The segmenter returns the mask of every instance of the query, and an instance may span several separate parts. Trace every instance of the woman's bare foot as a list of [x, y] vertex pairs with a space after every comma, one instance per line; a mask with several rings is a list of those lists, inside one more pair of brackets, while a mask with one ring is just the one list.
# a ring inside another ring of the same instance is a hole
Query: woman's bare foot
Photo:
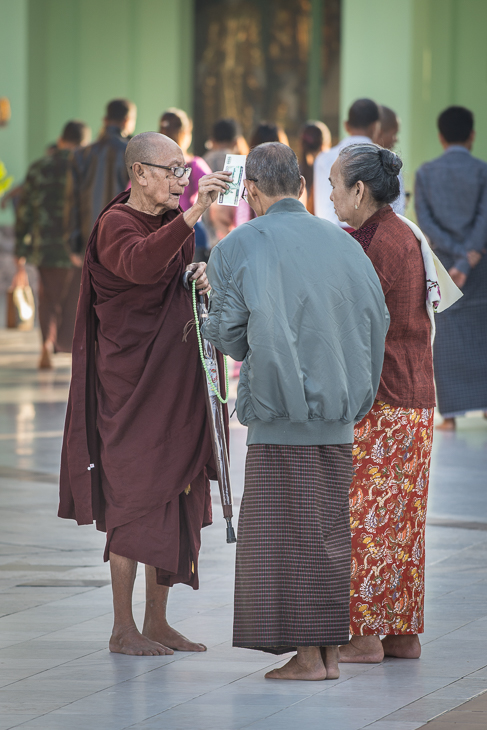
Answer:
[[385, 656], [388, 656], [400, 658], [415, 659], [419, 658], [421, 654], [421, 644], [417, 635], [388, 635], [381, 641]]
[[176, 651], [193, 652], [203, 652], [208, 649], [204, 644], [192, 642], [180, 633], [167, 624], [159, 627], [150, 626], [148, 623], [144, 623], [142, 635], [155, 642], [171, 648]]
[[455, 418], [444, 418], [443, 423], [440, 424], [436, 426], [436, 430], [443, 431], [455, 431], [456, 427], [456, 425]]
[[339, 662], [344, 663], [380, 663], [384, 657], [384, 651], [379, 636], [363, 636], [353, 635], [349, 644], [340, 646], [339, 649]]
[[139, 656], [158, 656], [171, 655], [174, 653], [172, 649], [160, 643], [151, 640], [144, 636], [134, 626], [119, 630], [114, 630], [109, 642], [109, 648], [110, 652]]
[[338, 679], [340, 676], [340, 672], [338, 664], [339, 662], [339, 646], [328, 646], [326, 647], [321, 647], [321, 652], [322, 660], [325, 666], [326, 672], [326, 679], [329, 680]]
[[319, 647], [298, 647], [297, 654], [290, 659], [283, 667], [272, 670], [265, 675], [265, 679], [318, 681], [327, 679], [327, 671], [323, 662], [321, 653]]

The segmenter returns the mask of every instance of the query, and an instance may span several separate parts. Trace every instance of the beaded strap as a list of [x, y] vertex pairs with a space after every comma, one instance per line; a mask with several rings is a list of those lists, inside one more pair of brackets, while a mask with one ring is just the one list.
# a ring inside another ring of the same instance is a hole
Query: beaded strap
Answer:
[[203, 351], [202, 339], [199, 325], [199, 321], [197, 309], [196, 292], [196, 280], [192, 280], [192, 290], [193, 310], [195, 319], [198, 344], [201, 361], [207, 377], [210, 386], [214, 393], [222, 404], [226, 404], [229, 399], [229, 382], [227, 358], [223, 356], [224, 360], [225, 382], [226, 398], [224, 399], [220, 394], [214, 384], [207, 366]]

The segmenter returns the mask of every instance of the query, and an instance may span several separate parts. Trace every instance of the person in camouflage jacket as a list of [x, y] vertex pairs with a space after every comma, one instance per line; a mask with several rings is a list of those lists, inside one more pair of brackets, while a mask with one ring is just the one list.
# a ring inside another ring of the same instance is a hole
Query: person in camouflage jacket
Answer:
[[16, 214], [16, 253], [20, 271], [28, 261], [39, 269], [39, 316], [43, 345], [39, 368], [52, 368], [51, 354], [56, 351], [70, 352], [71, 348], [80, 281], [79, 269], [74, 268], [64, 241], [64, 216], [66, 180], [69, 163], [73, 151], [89, 141], [90, 131], [84, 123], [76, 121], [67, 122], [54, 152], [31, 164], [24, 184]]

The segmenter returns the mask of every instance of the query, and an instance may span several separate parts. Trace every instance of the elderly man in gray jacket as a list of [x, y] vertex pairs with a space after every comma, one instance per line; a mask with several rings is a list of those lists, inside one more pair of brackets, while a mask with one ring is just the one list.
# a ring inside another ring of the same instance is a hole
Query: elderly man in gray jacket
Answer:
[[248, 430], [245, 490], [239, 519], [233, 645], [280, 654], [297, 649], [297, 654], [283, 667], [267, 673], [267, 678], [316, 680], [339, 677], [337, 645], [349, 642], [350, 538], [348, 497], [352, 474], [353, 425], [370, 410], [380, 380], [388, 315], [379, 279], [359, 244], [339, 227], [309, 214], [299, 199], [305, 185], [294, 152], [284, 144], [270, 143], [253, 148], [247, 159], [245, 184], [249, 202], [258, 217], [236, 229], [213, 250], [207, 269], [212, 288], [209, 315], [203, 334], [221, 351], [242, 362], [236, 414]]

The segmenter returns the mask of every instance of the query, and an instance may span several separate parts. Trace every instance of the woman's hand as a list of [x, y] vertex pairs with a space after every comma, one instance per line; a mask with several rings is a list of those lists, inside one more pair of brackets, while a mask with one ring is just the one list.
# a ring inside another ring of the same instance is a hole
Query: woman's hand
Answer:
[[211, 289], [208, 279], [206, 275], [206, 263], [202, 262], [197, 263], [192, 263], [186, 267], [186, 271], [194, 271], [193, 276], [189, 277], [191, 281], [196, 280], [196, 288], [200, 294], [207, 294]]

